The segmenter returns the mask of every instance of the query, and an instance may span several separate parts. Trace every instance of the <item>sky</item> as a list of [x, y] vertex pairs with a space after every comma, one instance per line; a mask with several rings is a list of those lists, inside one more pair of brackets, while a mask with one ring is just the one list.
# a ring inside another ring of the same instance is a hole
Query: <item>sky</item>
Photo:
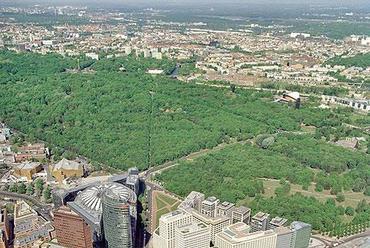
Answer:
[[338, 5], [362, 5], [369, 4], [370, 0], [3, 0], [1, 1], [16, 2], [22, 2], [35, 3], [39, 2], [52, 4], [55, 3], [59, 4], [64, 2], [69, 3], [96, 4], [104, 4], [109, 3], [137, 5], [161, 5], [165, 4], [176, 5], [192, 5], [203, 4], [215, 5], [242, 4], [272, 4], [276, 5], [281, 4], [302, 4], [306, 5], [313, 4], [327, 4], [335, 6]]
[[305, 11], [311, 7], [320, 10], [320, 8], [325, 9], [324, 7], [348, 7], [354, 11], [358, 10], [370, 13], [370, 0], [0, 0], [0, 5], [4, 4], [9, 5], [39, 4], [58, 5], [65, 5], [84, 6], [100, 8], [145, 8], [170, 9], [184, 11], [188, 10], [202, 11], [206, 9], [214, 9], [217, 11], [221, 11], [237, 15], [243, 15], [243, 11], [251, 13], [255, 10], [259, 13], [266, 12], [266, 16], [274, 12], [294, 12]]

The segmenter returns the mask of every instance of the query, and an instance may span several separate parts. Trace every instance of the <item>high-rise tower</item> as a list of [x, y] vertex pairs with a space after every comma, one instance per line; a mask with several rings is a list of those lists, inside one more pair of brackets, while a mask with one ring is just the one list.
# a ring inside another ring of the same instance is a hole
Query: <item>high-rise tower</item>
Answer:
[[130, 189], [126, 187], [118, 188], [111, 188], [104, 191], [102, 199], [102, 216], [104, 235], [107, 247], [110, 248], [120, 247], [125, 248], [133, 248], [134, 246], [135, 235], [136, 225], [136, 201], [137, 201], [135, 193]]

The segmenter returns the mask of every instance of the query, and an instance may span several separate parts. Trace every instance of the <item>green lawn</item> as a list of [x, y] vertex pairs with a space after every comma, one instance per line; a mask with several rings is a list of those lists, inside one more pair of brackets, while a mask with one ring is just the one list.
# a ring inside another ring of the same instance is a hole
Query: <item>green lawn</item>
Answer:
[[159, 199], [165, 202], [166, 204], [171, 206], [177, 202], [178, 200], [173, 198], [173, 197], [163, 194], [160, 193], [157, 199]]
[[157, 208], [160, 209], [164, 208], [165, 207], [169, 205], [158, 197], [156, 199]]
[[[335, 195], [331, 195], [329, 190], [324, 190], [323, 192], [319, 192], [315, 191], [315, 187], [314, 184], [309, 186], [308, 190], [303, 190], [301, 185], [291, 184], [291, 189], [290, 194], [294, 194], [298, 192], [306, 196], [312, 196], [324, 203], [329, 198], [335, 199], [336, 197]], [[355, 208], [359, 202], [363, 199], [365, 199], [370, 202], [370, 197], [365, 195], [361, 192], [346, 191], [343, 193], [345, 197], [345, 201], [337, 204], [345, 207], [350, 206]], [[275, 189], [280, 186], [280, 182], [277, 180], [262, 180], [264, 185], [265, 191], [263, 195], [267, 197], [271, 197], [275, 195]]]
[[157, 209], [157, 211], [155, 215], [156, 223], [155, 222], [155, 227], [157, 227], [159, 222], [159, 218], [163, 215], [167, 213], [171, 212], [177, 209], [177, 208], [180, 203], [177, 199], [175, 199], [169, 195], [160, 192], [156, 192], [156, 196], [155, 201]]

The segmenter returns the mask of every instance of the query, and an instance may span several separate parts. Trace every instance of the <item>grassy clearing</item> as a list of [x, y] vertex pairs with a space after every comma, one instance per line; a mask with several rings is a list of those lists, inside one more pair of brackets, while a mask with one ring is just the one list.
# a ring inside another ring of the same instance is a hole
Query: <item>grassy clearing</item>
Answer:
[[156, 203], [157, 209], [161, 209], [167, 207], [168, 204], [160, 199], [158, 196], [156, 199]]
[[163, 215], [173, 211], [177, 209], [177, 208], [180, 203], [181, 202], [171, 196], [161, 192], [155, 192], [154, 194], [155, 212], [153, 218], [155, 220], [154, 227], [157, 228], [159, 223], [159, 218]]
[[[330, 198], [334, 198], [335, 200], [336, 196], [335, 195], [331, 195], [329, 190], [325, 190], [322, 192], [316, 192], [315, 189], [315, 185], [311, 183], [311, 186], [309, 186], [308, 190], [303, 190], [301, 185], [291, 184], [291, 189], [290, 194], [294, 194], [298, 192], [301, 193], [306, 196], [312, 196], [323, 202]], [[364, 195], [363, 193], [359, 192], [352, 192], [348, 191], [343, 193], [345, 197], [345, 201], [337, 204], [345, 207], [350, 206], [355, 208], [359, 202], [363, 199], [370, 201], [370, 197]], [[264, 196], [269, 197], [274, 196], [275, 189], [280, 186], [280, 184], [278, 180], [263, 180], [263, 182], [265, 190]]]
[[163, 194], [160, 193], [158, 196], [158, 198], [165, 202], [167, 204], [173, 206], [171, 205], [175, 204], [178, 200], [170, 196]]

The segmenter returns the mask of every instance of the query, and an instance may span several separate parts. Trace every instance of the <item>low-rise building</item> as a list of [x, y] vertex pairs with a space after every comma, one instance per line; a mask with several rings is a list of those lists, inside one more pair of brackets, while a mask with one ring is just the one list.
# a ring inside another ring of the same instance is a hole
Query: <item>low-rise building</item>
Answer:
[[287, 219], [283, 218], [276, 216], [278, 217], [273, 218], [269, 223], [269, 228], [267, 229], [274, 229], [278, 227], [283, 227], [288, 221]]
[[269, 226], [270, 219], [270, 215], [266, 213], [260, 212], [257, 213], [257, 214], [253, 216], [250, 223], [252, 232], [263, 231], [264, 231], [268, 230]]
[[210, 217], [215, 217], [217, 212], [217, 206], [219, 203], [219, 199], [218, 199], [215, 197], [208, 197], [207, 199], [202, 202], [201, 213]]
[[84, 55], [88, 58], [90, 58], [94, 60], [99, 60], [99, 55], [95, 53], [87, 53]]
[[47, 221], [37, 214], [35, 210], [30, 207], [25, 201], [20, 201], [15, 204], [14, 211], [14, 248], [27, 248], [32, 247], [33, 244], [39, 240], [46, 241], [50, 241], [50, 233], [53, 229], [51, 223]]
[[27, 179], [28, 181], [32, 181], [33, 176], [37, 173], [43, 170], [43, 168], [39, 162], [24, 162], [14, 167], [14, 174], [19, 177], [23, 177]]
[[239, 206], [241, 207], [235, 207], [232, 211], [231, 220], [232, 218], [232, 223], [234, 224], [238, 222], [242, 222], [248, 224], [250, 223], [251, 217], [251, 209], [243, 206]]
[[52, 176], [56, 178], [57, 181], [61, 183], [64, 180], [68, 178], [75, 177], [82, 177], [84, 174], [84, 170], [83, 165], [77, 162], [68, 160], [64, 158], [56, 164], [52, 169]]
[[334, 143], [337, 145], [345, 148], [352, 149], [357, 149], [359, 145], [359, 143], [358, 139], [354, 138], [346, 138], [348, 139], [339, 140], [336, 142]]
[[18, 163], [26, 161], [35, 160], [41, 160], [46, 159], [47, 153], [48, 155], [48, 149], [44, 147], [46, 146], [44, 144], [40, 143], [36, 144], [31, 144], [19, 147], [17, 152], [14, 156], [14, 161]]

